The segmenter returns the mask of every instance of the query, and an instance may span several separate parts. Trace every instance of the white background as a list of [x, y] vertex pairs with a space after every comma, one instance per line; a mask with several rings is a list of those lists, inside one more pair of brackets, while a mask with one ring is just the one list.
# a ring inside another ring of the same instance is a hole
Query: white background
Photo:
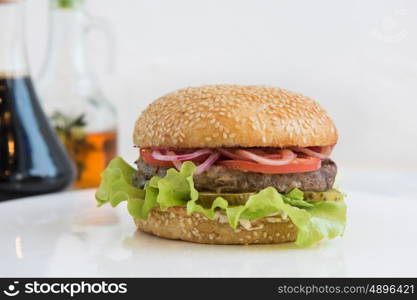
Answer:
[[[90, 41], [90, 56], [100, 83], [105, 93], [119, 110], [120, 154], [133, 163], [138, 153], [132, 147], [131, 135], [133, 123], [142, 109], [156, 97], [180, 87], [214, 83], [268, 84], [298, 91], [315, 98], [329, 111], [340, 131], [340, 141], [334, 156], [345, 177], [344, 190], [348, 195], [348, 222], [345, 237], [307, 249], [295, 249], [291, 244], [261, 247], [212, 247], [174, 242], [133, 233], [135, 229], [124, 207], [115, 210], [108, 207], [96, 209], [92, 190], [41, 196], [33, 200], [5, 202], [0, 210], [0, 266], [0, 275], [35, 276], [301, 276], [416, 276], [416, 232], [417, 158], [417, 1], [385, 0], [171, 0], [87, 0], [88, 9], [93, 15], [105, 17], [111, 24], [116, 38], [116, 72], [108, 72], [106, 63], [107, 49], [100, 34], [96, 33]], [[48, 17], [46, 0], [28, 0], [28, 45], [33, 74], [37, 74], [45, 57]]]
[[[113, 28], [117, 50], [115, 56], [116, 70], [109, 73], [106, 62], [108, 51], [101, 35], [97, 32], [90, 40], [90, 52], [100, 84], [105, 93], [118, 109], [121, 155], [133, 161], [138, 153], [132, 148], [131, 133], [133, 124], [140, 111], [151, 101], [164, 93], [186, 86], [216, 83], [263, 84], [283, 87], [309, 95], [321, 103], [333, 117], [340, 132], [340, 139], [334, 158], [343, 166], [366, 166], [399, 170], [416, 168], [417, 136], [417, 1], [383, 0], [209, 0], [87, 0], [88, 12], [106, 18]], [[47, 0], [28, 0], [28, 45], [33, 74], [37, 74], [45, 56], [48, 20]]]

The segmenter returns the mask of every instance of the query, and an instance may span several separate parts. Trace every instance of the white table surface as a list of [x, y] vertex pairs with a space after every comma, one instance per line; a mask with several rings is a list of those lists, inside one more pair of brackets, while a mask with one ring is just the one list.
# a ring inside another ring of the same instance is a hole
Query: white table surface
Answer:
[[224, 277], [228, 276], [249, 277], [300, 277], [305, 276], [320, 277], [347, 276], [352, 277], [417, 276], [417, 226], [416, 177], [406, 173], [397, 173], [367, 170], [346, 170], [344, 174], [348, 208], [348, 224], [344, 237], [322, 242], [310, 248], [300, 248], [292, 244], [255, 246], [227, 246], [203, 245], [162, 239], [135, 231], [135, 227], [123, 204], [115, 210], [109, 207], [95, 208], [94, 190], [78, 191], [47, 195], [0, 203], [0, 276], [52, 276], [99, 276], [124, 277], [139, 276]]

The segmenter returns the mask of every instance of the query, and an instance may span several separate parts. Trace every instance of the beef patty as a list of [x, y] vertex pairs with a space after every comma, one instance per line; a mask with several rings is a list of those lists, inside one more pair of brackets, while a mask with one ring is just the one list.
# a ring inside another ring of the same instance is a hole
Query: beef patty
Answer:
[[[274, 187], [280, 192], [286, 193], [295, 188], [306, 191], [325, 191], [333, 187], [334, 182], [337, 171], [337, 166], [331, 159], [323, 160], [321, 168], [315, 171], [303, 173], [279, 174], [266, 174], [251, 172], [246, 172], [230, 169], [223, 166], [213, 165], [201, 174], [193, 176], [195, 186], [198, 191], [203, 191], [221, 193], [230, 193], [255, 192], [270, 186]], [[141, 158], [137, 162], [138, 169], [135, 173], [133, 179], [133, 184], [141, 189], [149, 179], [156, 175], [162, 177], [166, 175], [168, 168], [156, 167], [146, 164]]]

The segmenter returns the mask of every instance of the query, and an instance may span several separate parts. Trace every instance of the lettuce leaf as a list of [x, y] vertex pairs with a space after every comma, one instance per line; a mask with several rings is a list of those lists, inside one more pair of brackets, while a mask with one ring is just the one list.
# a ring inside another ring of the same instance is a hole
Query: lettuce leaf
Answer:
[[[191, 162], [183, 162], [180, 172], [173, 168], [169, 169], [165, 177], [157, 181], [154, 186], [158, 188], [159, 192], [157, 197], [157, 201], [163, 211], [173, 206], [185, 206], [187, 202], [191, 199], [191, 191], [189, 182], [192, 181], [192, 176], [196, 169], [196, 166]], [[198, 193], [194, 196], [198, 197]]]
[[342, 201], [309, 203], [304, 200], [302, 191], [295, 189], [285, 195], [281, 194], [273, 187], [269, 187], [250, 197], [245, 205], [235, 206], [229, 206], [228, 201], [221, 197], [214, 200], [210, 208], [205, 208], [198, 203], [198, 191], [194, 188], [193, 177], [196, 167], [191, 161], [183, 163], [181, 170], [169, 169], [166, 176], [162, 178], [155, 176], [150, 180], [143, 190], [135, 188], [131, 183], [131, 179], [135, 170], [120, 158], [114, 158], [101, 176], [102, 181], [96, 193], [96, 197], [99, 207], [108, 201], [113, 207], [124, 201], [128, 201], [128, 211], [132, 216], [143, 219], [147, 219], [150, 210], [157, 205], [162, 211], [174, 206], [185, 206], [188, 214], [199, 212], [210, 219], [214, 218], [216, 211], [221, 211], [227, 216], [229, 224], [233, 228], [237, 227], [240, 219], [255, 220], [279, 213], [287, 214], [299, 231], [295, 243], [300, 246], [309, 246], [324, 238], [333, 238], [343, 234], [346, 221], [346, 204]]
[[138, 189], [132, 185], [131, 181], [135, 170], [121, 158], [117, 157], [112, 160], [107, 167], [101, 174], [101, 183], [95, 194], [95, 197], [99, 207], [109, 202], [112, 207], [115, 207], [123, 201], [127, 201], [127, 208], [130, 214], [135, 217], [146, 219], [150, 210], [157, 205], [156, 198], [159, 190], [148, 185], [143, 189]]
[[301, 190], [297, 189], [293, 189], [292, 191], [284, 195], [284, 199], [285, 203], [292, 205], [290, 206], [295, 206], [301, 208], [310, 208], [314, 206], [314, 205], [310, 203], [303, 200], [304, 198], [304, 194]]
[[[309, 246], [325, 238], [333, 238], [343, 234], [346, 221], [346, 206], [343, 201], [337, 202], [319, 202], [315, 204], [311, 204], [306, 202], [301, 199], [292, 199], [279, 193], [273, 187], [269, 187], [249, 198], [245, 205], [232, 207], [228, 207], [228, 202], [224, 199], [220, 197], [217, 198], [210, 209], [205, 209], [193, 199], [187, 203], [187, 213], [200, 212], [210, 219], [214, 217], [215, 209], [219, 208], [227, 215], [229, 223], [232, 228], [236, 228], [240, 219], [253, 220], [260, 219], [279, 212], [287, 214], [298, 230], [298, 234], [295, 243], [300, 246]], [[290, 204], [292, 201], [309, 204], [307, 208], [299, 208]]]

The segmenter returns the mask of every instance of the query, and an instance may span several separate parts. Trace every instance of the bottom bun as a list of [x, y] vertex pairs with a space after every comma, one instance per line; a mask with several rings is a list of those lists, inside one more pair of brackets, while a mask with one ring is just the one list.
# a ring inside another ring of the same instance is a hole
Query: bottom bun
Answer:
[[209, 244], [274, 244], [295, 241], [297, 236], [297, 229], [288, 217], [285, 220], [277, 218], [264, 218], [252, 223], [252, 227], [248, 229], [240, 225], [234, 230], [225, 220], [211, 220], [199, 213], [187, 214], [185, 207], [178, 206], [169, 208], [165, 211], [161, 211], [158, 207], [152, 209], [147, 220], [138, 219], [134, 219], [139, 230], [145, 232], [161, 237], [172, 239], [177, 239], [191, 242]]

